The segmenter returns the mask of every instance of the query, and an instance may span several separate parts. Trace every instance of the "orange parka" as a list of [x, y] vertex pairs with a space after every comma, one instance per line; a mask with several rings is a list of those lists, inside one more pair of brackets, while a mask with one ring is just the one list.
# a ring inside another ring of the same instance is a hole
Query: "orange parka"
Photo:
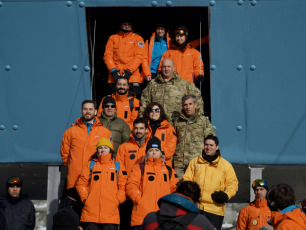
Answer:
[[158, 201], [161, 197], [175, 191], [178, 179], [173, 168], [171, 171], [171, 180], [169, 177], [169, 171], [163, 162], [163, 158], [155, 159], [148, 157], [144, 167], [143, 176], [141, 170], [139, 164], [134, 166], [128, 180], [126, 188], [126, 192], [128, 196], [132, 199], [133, 203], [133, 207], [131, 219], [131, 226], [141, 225], [145, 217], [148, 213], [153, 212], [159, 210]]
[[[139, 112], [140, 104], [139, 100], [136, 97], [134, 93], [128, 91], [125, 95], [121, 95], [116, 92], [115, 94], [109, 95], [107, 96], [110, 96], [114, 98], [116, 102], [116, 107], [117, 117], [118, 117], [124, 120], [129, 126], [132, 131], [133, 129], [133, 124], [134, 120], [138, 117]], [[98, 109], [97, 116], [100, 117], [103, 110], [102, 106], [105, 96], [101, 101], [101, 102]]]
[[179, 77], [184, 79], [192, 83], [194, 83], [195, 80], [200, 74], [204, 76], [204, 67], [201, 54], [198, 50], [192, 48], [190, 44], [188, 44], [185, 50], [181, 50], [177, 48], [174, 46], [163, 54], [163, 55], [160, 62], [159, 70], [161, 70], [161, 64], [163, 60], [163, 59], [168, 58], [172, 59], [174, 63], [175, 69], [175, 70], [178, 74]]
[[[157, 128], [155, 133], [154, 136], [158, 138], [161, 142], [161, 146], [162, 152], [165, 158], [166, 162], [167, 165], [172, 166], [172, 156], [174, 155], [176, 147], [177, 139], [177, 137], [175, 131], [173, 127], [168, 121], [165, 120], [161, 122], [161, 126]], [[152, 133], [150, 125], [149, 124], [149, 129], [151, 133]]]
[[[124, 31], [119, 31], [118, 33], [111, 36], [109, 38], [105, 48], [104, 61], [109, 71], [109, 72], [114, 68], [119, 70], [121, 75], [124, 73], [124, 70], [128, 69], [132, 72], [132, 76], [130, 77], [129, 82], [135, 82], [142, 83], [144, 79], [140, 77], [139, 68], [143, 60], [145, 51], [144, 46], [144, 42], [142, 37], [132, 31], [127, 33], [122, 32]], [[108, 83], [113, 83], [115, 82], [110, 72], [109, 74]]]
[[128, 175], [129, 176], [131, 171], [135, 164], [142, 162], [146, 153], [146, 145], [150, 138], [151, 134], [147, 132], [145, 141], [143, 142], [141, 146], [140, 147], [138, 143], [134, 138], [132, 133], [130, 138], [131, 139], [127, 142], [120, 145], [117, 152], [116, 159], [120, 164], [124, 165]]
[[265, 199], [255, 199], [254, 201], [249, 204], [250, 205], [240, 210], [239, 215], [237, 220], [237, 224], [236, 229], [239, 230], [257, 230], [261, 228], [263, 226], [268, 225], [268, 222], [271, 218], [271, 212], [267, 204], [267, 200]]
[[77, 119], [76, 123], [73, 123], [71, 127], [64, 132], [63, 137], [61, 144], [61, 155], [64, 165], [68, 167], [67, 184], [67, 189], [71, 188], [76, 186], [76, 182], [81, 172], [84, 163], [86, 163], [96, 151], [96, 145], [101, 138], [104, 137], [108, 139], [112, 142], [112, 133], [107, 129], [103, 125], [96, 116], [95, 121], [92, 126], [90, 131], [88, 135], [87, 127], [82, 118], [81, 117]]
[[80, 222], [91, 222], [105, 224], [119, 224], [120, 221], [118, 205], [126, 200], [125, 191], [125, 187], [127, 179], [127, 174], [125, 170], [124, 165], [120, 165], [118, 173], [115, 164], [111, 157], [112, 154], [108, 154], [104, 155], [98, 155], [98, 156], [92, 169], [91, 178], [90, 180], [90, 161], [83, 166], [82, 172], [77, 182], [76, 188], [84, 205], [82, 212]]
[[[151, 36], [150, 40], [147, 40], [145, 43], [145, 53], [144, 58], [142, 64], [142, 72], [145, 77], [151, 75], [150, 67], [151, 63], [152, 53], [153, 48], [156, 35], [154, 31], [153, 34]], [[170, 39], [168, 32], [166, 35], [167, 46], [168, 48], [170, 47], [171, 37]]]
[[272, 212], [271, 217], [271, 225], [273, 226], [274, 230], [306, 230], [306, 216], [304, 212], [302, 212], [300, 208], [297, 208], [290, 212], [285, 213], [277, 212]]

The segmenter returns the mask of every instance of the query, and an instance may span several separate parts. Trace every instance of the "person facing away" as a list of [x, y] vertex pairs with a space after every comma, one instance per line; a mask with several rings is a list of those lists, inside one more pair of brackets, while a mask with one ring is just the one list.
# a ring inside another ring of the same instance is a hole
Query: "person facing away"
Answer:
[[161, 141], [157, 137], [153, 137], [148, 141], [146, 149], [146, 155], [143, 162], [134, 166], [128, 180], [126, 188], [126, 192], [133, 202], [133, 207], [131, 219], [131, 225], [134, 230], [140, 230], [144, 217], [150, 212], [159, 210], [158, 203], [159, 198], [172, 192], [175, 191], [178, 180], [175, 171], [169, 166], [165, 165], [165, 160], [162, 154], [161, 149]]
[[296, 200], [293, 188], [286, 184], [279, 184], [272, 187], [268, 193], [267, 196], [268, 205], [271, 211], [272, 211], [271, 216], [271, 224], [275, 230], [287, 230], [291, 229], [298, 230], [306, 230], [306, 216], [304, 212], [299, 207], [295, 205]]
[[257, 230], [264, 226], [269, 226], [268, 222], [271, 218], [271, 212], [267, 204], [266, 195], [268, 191], [268, 185], [266, 181], [262, 179], [256, 179], [252, 184], [252, 189], [254, 190], [255, 196], [255, 200], [251, 202], [248, 206], [240, 210], [239, 215], [237, 221], [236, 229], [239, 230]]
[[208, 135], [204, 141], [204, 148], [201, 154], [197, 157], [191, 160], [183, 177], [183, 181], [193, 181], [199, 184], [201, 191], [200, 203], [198, 207], [216, 228], [216, 229], [221, 230], [225, 212], [225, 203], [234, 196], [238, 190], [238, 181], [233, 166], [226, 160], [222, 157], [219, 148], [219, 141], [216, 136]]
[[173, 121], [177, 119], [180, 115], [181, 107], [181, 100], [184, 95], [189, 94], [195, 95], [197, 99], [199, 114], [203, 114], [204, 108], [204, 104], [199, 89], [195, 87], [195, 85], [179, 77], [174, 70], [174, 65], [172, 59], [166, 57], [162, 62], [162, 71], [157, 76], [154, 80], [151, 80], [147, 87], [143, 91], [141, 99], [141, 103], [140, 114], [142, 116], [144, 111], [148, 104], [155, 102], [159, 103], [163, 107], [168, 118], [170, 123], [173, 124]]
[[150, 129], [151, 137], [155, 136], [161, 140], [161, 143], [162, 153], [165, 158], [166, 162], [167, 165], [172, 166], [172, 157], [175, 151], [177, 140], [176, 134], [174, 129], [172, 125], [168, 122], [167, 117], [162, 106], [156, 102], [151, 102], [146, 108], [143, 114], [143, 117], [148, 120], [149, 124], [148, 128]]
[[142, 226], [142, 230], [168, 229], [168, 223], [175, 224], [179, 229], [198, 230], [216, 230], [209, 221], [204, 215], [200, 214], [200, 210], [198, 209], [197, 204], [201, 196], [201, 190], [198, 184], [194, 182], [188, 181], [183, 181], [178, 183], [177, 189], [174, 193], [164, 196], [159, 199], [158, 203], [160, 210], [156, 212], [152, 212], [147, 215], [144, 220]]
[[111, 142], [106, 138], [101, 138], [96, 146], [96, 153], [83, 167], [82, 172], [77, 182], [76, 188], [84, 205], [82, 212], [80, 221], [85, 223], [85, 230], [118, 230], [118, 226], [120, 222], [119, 211], [119, 204], [124, 202], [126, 198], [125, 193], [125, 187], [127, 179], [127, 173], [124, 166], [119, 164], [113, 158], [114, 150]]
[[[7, 192], [5, 196], [0, 197], [0, 206], [1, 212], [5, 218], [2, 222], [2, 226], [4, 230], [34, 230], [35, 226], [35, 209], [33, 204], [27, 197], [27, 195], [21, 192], [22, 188], [22, 181], [19, 177], [15, 177], [15, 176], [8, 179], [6, 184]], [[6, 227], [5, 225], [6, 222]]]
[[182, 109], [180, 115], [178, 119], [174, 121], [174, 125], [178, 140], [174, 156], [173, 157], [173, 166], [177, 173], [179, 179], [182, 179], [189, 162], [200, 154], [203, 148], [204, 142], [204, 138], [210, 135], [215, 135], [215, 131], [214, 128], [210, 122], [206, 117], [199, 113], [197, 98], [193, 95], [184, 95], [182, 98]]

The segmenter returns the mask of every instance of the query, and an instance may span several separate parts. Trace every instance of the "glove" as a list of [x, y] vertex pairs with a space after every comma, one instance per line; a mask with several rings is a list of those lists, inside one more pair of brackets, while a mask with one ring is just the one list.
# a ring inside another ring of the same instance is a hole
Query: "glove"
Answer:
[[205, 78], [204, 77], [203, 75], [198, 75], [198, 77], [197, 78], [200, 83], [203, 83]]
[[115, 81], [116, 83], [118, 79], [120, 76], [121, 76], [119, 70], [117, 69], [113, 69], [111, 72], [111, 74], [113, 77]]
[[132, 74], [132, 72], [131, 71], [127, 69], [128, 70], [124, 70], [124, 72], [123, 76], [124, 76], [129, 80]]
[[227, 202], [229, 198], [228, 199], [228, 195], [225, 192], [221, 191], [215, 191], [211, 196], [214, 201], [218, 203], [223, 203]]

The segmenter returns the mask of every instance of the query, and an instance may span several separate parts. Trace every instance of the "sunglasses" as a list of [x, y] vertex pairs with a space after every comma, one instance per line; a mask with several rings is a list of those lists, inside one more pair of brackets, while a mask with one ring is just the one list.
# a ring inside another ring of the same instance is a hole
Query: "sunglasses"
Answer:
[[155, 113], [160, 113], [160, 109], [152, 109], [151, 108], [150, 113], [157, 112]]
[[263, 187], [267, 187], [267, 184], [265, 180], [261, 179], [257, 179], [252, 183], [252, 187], [253, 189], [257, 187], [258, 186]]
[[186, 32], [183, 30], [176, 30], [175, 32], [176, 36], [177, 34], [182, 35], [186, 35]]
[[115, 108], [117, 106], [113, 105], [105, 105], [102, 107], [107, 108]]
[[13, 177], [9, 179], [8, 182], [8, 183], [10, 187], [13, 186], [21, 187], [21, 180], [17, 177]]

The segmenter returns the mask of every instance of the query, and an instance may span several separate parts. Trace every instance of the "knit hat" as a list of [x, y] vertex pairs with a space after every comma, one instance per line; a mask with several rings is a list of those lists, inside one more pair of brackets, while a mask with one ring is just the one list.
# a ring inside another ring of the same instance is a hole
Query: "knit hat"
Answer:
[[110, 96], [106, 96], [103, 100], [102, 106], [103, 108], [106, 104], [110, 103], [115, 105], [116, 107], [116, 102], [114, 98]]
[[146, 153], [149, 149], [154, 148], [158, 148], [161, 152], [161, 142], [158, 138], [154, 136], [154, 137], [151, 138], [148, 142], [146, 148]]
[[78, 230], [79, 224], [79, 217], [75, 211], [69, 206], [66, 207], [58, 211], [53, 217], [53, 225], [52, 230]]
[[109, 139], [105, 138], [101, 138], [98, 142], [96, 146], [96, 150], [97, 149], [101, 146], [105, 146], [109, 147], [112, 153], [114, 152], [112, 143], [111, 143]]

